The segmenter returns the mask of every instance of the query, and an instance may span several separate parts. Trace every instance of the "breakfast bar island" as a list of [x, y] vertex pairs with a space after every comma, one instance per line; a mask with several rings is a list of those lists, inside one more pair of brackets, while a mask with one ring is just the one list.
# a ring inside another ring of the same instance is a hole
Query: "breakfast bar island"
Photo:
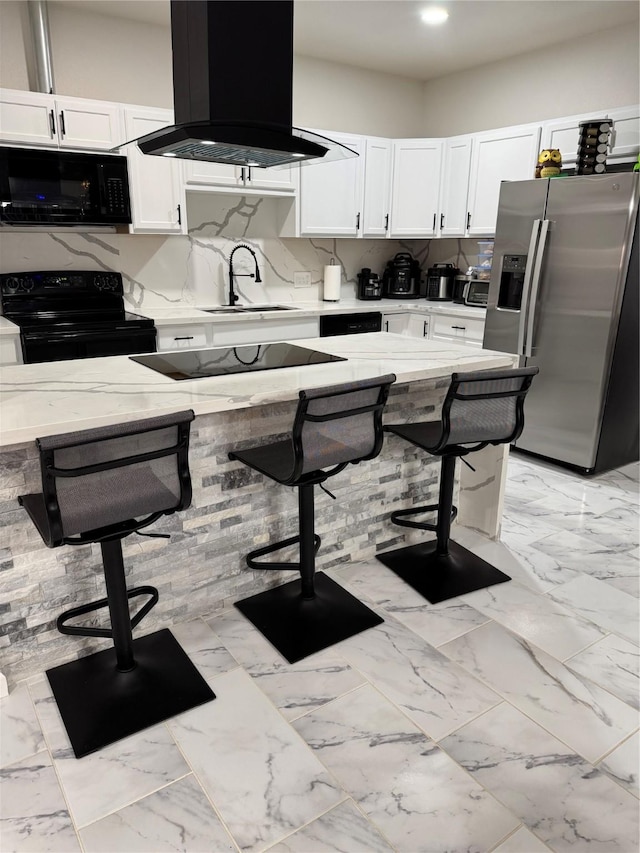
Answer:
[[[0, 670], [12, 686], [19, 680], [109, 644], [106, 639], [67, 637], [56, 631], [58, 613], [105, 595], [98, 545], [46, 549], [17, 496], [41, 491], [39, 458], [34, 439], [190, 409], [194, 411], [189, 454], [193, 493], [190, 509], [164, 518], [145, 532], [169, 533], [171, 539], [130, 536], [122, 543], [129, 584], [151, 584], [159, 589], [160, 601], [145, 621], [144, 633], [206, 615], [291, 577], [291, 572], [249, 570], [244, 562], [247, 551], [297, 533], [297, 499], [294, 489], [284, 489], [228, 458], [228, 452], [244, 445], [273, 441], [290, 432], [300, 390], [395, 373], [384, 420], [390, 423], [437, 419], [452, 372], [515, 366], [512, 355], [397, 335], [377, 333], [296, 340], [296, 347], [341, 359], [317, 364], [311, 356], [304, 364], [253, 371], [249, 368], [262, 356], [262, 347], [242, 347], [239, 361], [247, 370], [198, 378], [175, 378], [125, 356], [14, 366], [2, 370], [2, 414], [0, 436], [3, 540], [0, 563]], [[316, 531], [323, 541], [317, 559], [318, 569], [375, 557], [376, 553], [420, 540], [426, 535], [392, 525], [389, 518], [393, 510], [437, 501], [439, 461], [389, 435], [379, 456], [365, 465], [351, 465], [331, 480], [335, 500], [319, 491], [316, 504]], [[474, 454], [474, 470], [460, 466], [457, 522], [495, 539], [499, 534], [508, 447], [501, 445]], [[219, 361], [220, 351], [208, 350], [195, 357], [203, 363]]]

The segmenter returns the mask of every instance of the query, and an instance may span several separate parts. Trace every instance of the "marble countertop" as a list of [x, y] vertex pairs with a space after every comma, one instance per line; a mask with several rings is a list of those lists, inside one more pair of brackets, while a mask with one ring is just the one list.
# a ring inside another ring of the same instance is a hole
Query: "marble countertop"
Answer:
[[196, 322], [219, 323], [233, 323], [251, 321], [260, 321], [266, 318], [279, 319], [349, 313], [363, 313], [374, 311], [385, 313], [401, 313], [409, 311], [420, 313], [455, 313], [460, 316], [485, 318], [486, 309], [449, 302], [431, 302], [424, 300], [370, 300], [342, 299], [338, 302], [315, 301], [311, 302], [297, 301], [292, 304], [296, 310], [268, 311], [263, 313], [258, 311], [223, 314], [211, 314], [202, 309], [227, 306], [205, 305], [198, 307], [180, 305], [161, 307], [145, 306], [142, 313], [154, 320], [156, 326], [169, 325], [184, 325]]
[[450, 343], [384, 333], [365, 334], [295, 340], [296, 345], [346, 357], [348, 361], [182, 381], [175, 381], [122, 356], [4, 367], [1, 374], [2, 414], [0, 430], [0, 446], [9, 447], [34, 440], [38, 437], [122, 422], [191, 408], [198, 415], [235, 410], [263, 404], [296, 400], [300, 389], [314, 387], [395, 373], [399, 383], [442, 377], [458, 370], [486, 369], [513, 365], [515, 357], [503, 353], [460, 346]]
[[[210, 314], [202, 309], [225, 307], [217, 305], [205, 305], [198, 307], [181, 305], [157, 306], [145, 306], [139, 313], [154, 320], [155, 326], [172, 325], [187, 325], [196, 322], [217, 323], [234, 323], [250, 321], [260, 321], [266, 318], [280, 319], [346, 313], [361, 313], [373, 311], [384, 313], [402, 313], [408, 311], [420, 313], [455, 313], [459, 316], [464, 316], [484, 318], [486, 313], [484, 308], [463, 305], [451, 302], [441, 303], [422, 300], [411, 301], [395, 300], [375, 300], [367, 301], [352, 299], [344, 299], [336, 303], [319, 301], [293, 303], [295, 310], [238, 312], [233, 314]], [[0, 315], [0, 335], [18, 335], [20, 331], [19, 326]]]

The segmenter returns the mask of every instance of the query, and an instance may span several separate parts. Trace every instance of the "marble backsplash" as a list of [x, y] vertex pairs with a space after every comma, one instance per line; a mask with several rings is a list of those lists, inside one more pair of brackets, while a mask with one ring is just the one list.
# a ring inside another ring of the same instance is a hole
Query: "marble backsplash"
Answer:
[[[189, 235], [139, 235], [53, 231], [32, 233], [0, 233], [0, 272], [18, 272], [40, 270], [111, 270], [121, 272], [124, 280], [125, 300], [130, 311], [144, 312], [145, 307], [198, 306], [225, 304], [228, 300], [228, 258], [233, 247], [241, 242], [248, 243], [256, 253], [263, 282], [256, 285], [250, 277], [236, 279], [236, 290], [242, 302], [297, 302], [322, 300], [323, 267], [333, 258], [343, 269], [341, 298], [355, 298], [357, 275], [362, 267], [368, 267], [381, 275], [388, 260], [401, 251], [409, 252], [420, 261], [423, 271], [436, 262], [452, 262], [463, 270], [476, 260], [477, 244], [472, 240], [420, 240], [285, 238], [277, 236], [276, 230], [283, 201], [259, 196], [216, 196], [214, 207], [205, 194], [193, 194], [188, 203]], [[234, 258], [234, 269], [240, 273], [254, 271], [249, 253], [239, 252]], [[311, 272], [311, 287], [294, 288], [294, 272]]]

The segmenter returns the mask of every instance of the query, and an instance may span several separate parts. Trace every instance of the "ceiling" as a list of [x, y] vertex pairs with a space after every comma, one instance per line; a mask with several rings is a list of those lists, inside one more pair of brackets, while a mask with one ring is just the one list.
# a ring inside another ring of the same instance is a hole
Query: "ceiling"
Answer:
[[[422, 80], [427, 80], [513, 56], [620, 25], [639, 26], [640, 4], [635, 0], [436, 0], [294, 0], [294, 50], [298, 54]], [[169, 27], [170, 21], [169, 0], [48, 0], [69, 8]], [[420, 22], [420, 12], [432, 5], [442, 6], [449, 11], [449, 20], [440, 27], [428, 27]]]

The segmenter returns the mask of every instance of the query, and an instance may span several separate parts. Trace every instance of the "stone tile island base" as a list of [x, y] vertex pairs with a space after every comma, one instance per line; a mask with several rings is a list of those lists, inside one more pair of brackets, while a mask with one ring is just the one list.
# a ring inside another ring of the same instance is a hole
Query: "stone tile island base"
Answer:
[[[234, 601], [292, 578], [291, 572], [258, 572], [246, 568], [245, 553], [261, 545], [297, 534], [297, 491], [280, 486], [226, 457], [230, 449], [281, 438], [291, 429], [296, 402], [286, 402], [200, 416], [192, 424], [190, 451], [193, 498], [190, 509], [164, 518], [148, 531], [171, 533], [171, 540], [129, 536], [123, 543], [128, 585], [152, 584], [159, 589], [160, 602], [136, 632], [138, 636], [231, 606]], [[57, 632], [55, 621], [61, 611], [105, 596], [99, 545], [47, 549], [17, 499], [18, 494], [40, 491], [39, 462], [35, 443], [13, 446], [0, 455], [4, 484], [0, 514], [4, 543], [0, 551], [0, 669], [9, 680], [9, 687], [50, 667], [109, 646], [110, 640], [64, 636]], [[336, 501], [316, 488], [316, 532], [323, 538], [317, 561], [318, 569], [373, 557], [378, 552], [419, 541], [428, 534], [391, 525], [390, 512], [419, 503], [437, 503], [440, 461], [388, 434], [379, 458], [347, 468], [328, 483]], [[475, 473], [461, 465], [458, 522], [494, 538], [498, 536], [508, 449], [503, 445], [473, 454]], [[449, 382], [449, 378], [393, 385], [384, 420], [393, 422], [437, 419]]]

